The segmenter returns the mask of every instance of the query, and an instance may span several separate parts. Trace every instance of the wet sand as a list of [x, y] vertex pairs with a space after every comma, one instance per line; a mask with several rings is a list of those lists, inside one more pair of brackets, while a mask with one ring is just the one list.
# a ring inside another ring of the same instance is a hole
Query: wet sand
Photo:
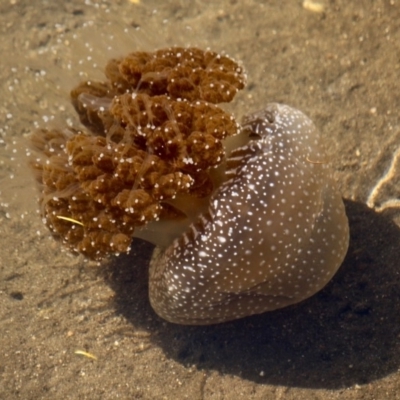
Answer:
[[[3, 0], [0, 4], [0, 41], [2, 52], [0, 75], [0, 241], [0, 398], [5, 399], [308, 399], [400, 399], [400, 271], [400, 210], [396, 200], [400, 194], [400, 118], [398, 112], [400, 105], [400, 1], [326, 1], [322, 14], [305, 8], [300, 1], [223, 0], [214, 2], [154, 1], [85, 1]], [[170, 324], [155, 316], [147, 299], [147, 266], [153, 247], [136, 240], [131, 253], [97, 265], [63, 251], [44, 227], [37, 211], [37, 194], [30, 171], [26, 167], [27, 134], [36, 127], [51, 124], [79, 124], [69, 100], [69, 90], [84, 77], [102, 78], [102, 67], [109, 58], [136, 50], [151, 50], [173, 45], [192, 45], [224, 52], [241, 61], [248, 73], [248, 85], [229, 108], [238, 118], [273, 101], [286, 103], [308, 113], [323, 134], [345, 202], [351, 230], [350, 248], [342, 268], [327, 287], [311, 299], [283, 310], [209, 327], [187, 327]]]

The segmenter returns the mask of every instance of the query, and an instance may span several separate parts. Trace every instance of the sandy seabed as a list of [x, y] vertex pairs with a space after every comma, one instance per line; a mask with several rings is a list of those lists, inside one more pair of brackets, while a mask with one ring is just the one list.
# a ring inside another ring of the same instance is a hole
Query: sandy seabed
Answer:
[[[0, 0], [0, 44], [2, 51], [0, 74], [0, 398], [5, 399], [314, 399], [400, 399], [400, 211], [397, 199], [400, 194], [400, 116], [400, 4], [399, 0], [321, 1], [323, 13], [308, 8], [300, 1], [279, 0], [161, 1], [102, 1]], [[36, 127], [51, 124], [79, 124], [69, 101], [69, 89], [86, 77], [102, 79], [102, 67], [109, 58], [137, 50], [152, 50], [173, 45], [192, 45], [224, 52], [241, 61], [248, 73], [248, 85], [229, 108], [239, 117], [272, 101], [287, 103], [309, 114], [324, 137], [346, 205], [351, 231], [350, 250], [340, 271], [326, 288], [307, 301], [283, 310], [210, 327], [188, 327], [169, 324], [154, 315], [147, 298], [147, 267], [153, 246], [136, 240], [131, 253], [98, 265], [65, 252], [44, 227], [37, 212], [37, 192], [26, 161], [27, 134]]]

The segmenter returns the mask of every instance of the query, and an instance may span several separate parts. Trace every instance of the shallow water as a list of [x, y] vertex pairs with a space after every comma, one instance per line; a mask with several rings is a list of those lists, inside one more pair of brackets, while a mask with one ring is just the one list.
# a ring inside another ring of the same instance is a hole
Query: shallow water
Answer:
[[[0, 398], [60, 398], [225, 399], [324, 399], [399, 398], [399, 305], [400, 281], [398, 270], [400, 229], [399, 224], [400, 133], [398, 76], [400, 68], [400, 2], [394, 1], [322, 2], [326, 6], [322, 14], [303, 7], [301, 1], [222, 0], [217, 2], [151, 1], [71, 1], [67, 2], [4, 0], [0, 3], [0, 38], [2, 49], [0, 127], [0, 230], [1, 234], [0, 277]], [[84, 77], [102, 78], [102, 67], [109, 58], [135, 50], [150, 50], [172, 45], [192, 45], [224, 52], [241, 61], [248, 73], [248, 84], [228, 108], [239, 117], [272, 101], [287, 103], [309, 114], [325, 139], [350, 220], [351, 240], [348, 256], [338, 274], [324, 290], [307, 301], [284, 310], [211, 327], [187, 327], [168, 324], [155, 315], [147, 301], [146, 270], [152, 247], [137, 241], [131, 254], [98, 266], [66, 252], [50, 236], [37, 214], [36, 190], [26, 163], [26, 135], [36, 126], [79, 123], [69, 100], [69, 90]], [[74, 352], [79, 349], [97, 356], [97, 360]]]

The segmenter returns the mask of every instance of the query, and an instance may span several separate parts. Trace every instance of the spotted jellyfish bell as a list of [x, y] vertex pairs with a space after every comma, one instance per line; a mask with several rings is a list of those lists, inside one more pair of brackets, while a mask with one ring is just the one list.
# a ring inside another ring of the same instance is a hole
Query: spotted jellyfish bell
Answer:
[[335, 182], [319, 135], [312, 121], [301, 112], [285, 105], [271, 103], [264, 109], [246, 116], [243, 122], [243, 130], [251, 136], [247, 145], [232, 152], [227, 162], [227, 180], [216, 190], [211, 199], [209, 209], [183, 234], [165, 249], [156, 249], [150, 267], [149, 291], [151, 303], [156, 313], [170, 322], [193, 325], [203, 325], [223, 322], [281, 308], [301, 301], [313, 295], [327, 284], [339, 268], [347, 251], [349, 236], [348, 223], [342, 199]]

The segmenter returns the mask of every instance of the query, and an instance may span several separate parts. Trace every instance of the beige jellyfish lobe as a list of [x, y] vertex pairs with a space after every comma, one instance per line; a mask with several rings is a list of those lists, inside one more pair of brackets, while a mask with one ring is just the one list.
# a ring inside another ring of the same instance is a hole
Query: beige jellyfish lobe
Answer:
[[[308, 292], [314, 292], [321, 287], [319, 282], [326, 279], [325, 271], [311, 267], [316, 256], [309, 248], [315, 246], [313, 236], [322, 229], [318, 224], [324, 217], [325, 200], [323, 186], [330, 182], [329, 188], [335, 188], [327, 163], [308, 162], [310, 157], [326, 160], [326, 156], [314, 124], [300, 112], [283, 105], [274, 104], [267, 108], [268, 112], [272, 112], [273, 124], [260, 125], [258, 120], [265, 121], [264, 110], [248, 117], [249, 123], [244, 126], [254, 130], [259, 129], [261, 152], [255, 159], [245, 161], [246, 166], [242, 169], [245, 173], [228, 183], [223, 199], [229, 201], [232, 193], [242, 193], [242, 200], [231, 203], [229, 207], [234, 210], [235, 220], [230, 222], [235, 234], [234, 244], [243, 243], [235, 248], [228, 249], [227, 254], [237, 254], [241, 265], [245, 264], [244, 273], [237, 266], [237, 262], [231, 261], [241, 278], [228, 281], [225, 275], [217, 277], [213, 284], [220, 283], [225, 290], [269, 297], [277, 296], [284, 299], [283, 303], [292, 303]], [[257, 264], [262, 268], [250, 268]], [[339, 196], [340, 205], [343, 207]]]
[[247, 116], [243, 123], [244, 130], [250, 132], [254, 138], [248, 145], [233, 152], [228, 161], [227, 180], [216, 192], [211, 199], [209, 211], [170, 247], [153, 258], [150, 269], [150, 300], [157, 313], [169, 321], [186, 324], [207, 324], [221, 322], [276, 309], [301, 301], [320, 290], [331, 278], [340, 266], [346, 252], [348, 243], [348, 226], [341, 197], [333, 180], [319, 136], [312, 122], [301, 112], [284, 105], [270, 104], [265, 109]]

